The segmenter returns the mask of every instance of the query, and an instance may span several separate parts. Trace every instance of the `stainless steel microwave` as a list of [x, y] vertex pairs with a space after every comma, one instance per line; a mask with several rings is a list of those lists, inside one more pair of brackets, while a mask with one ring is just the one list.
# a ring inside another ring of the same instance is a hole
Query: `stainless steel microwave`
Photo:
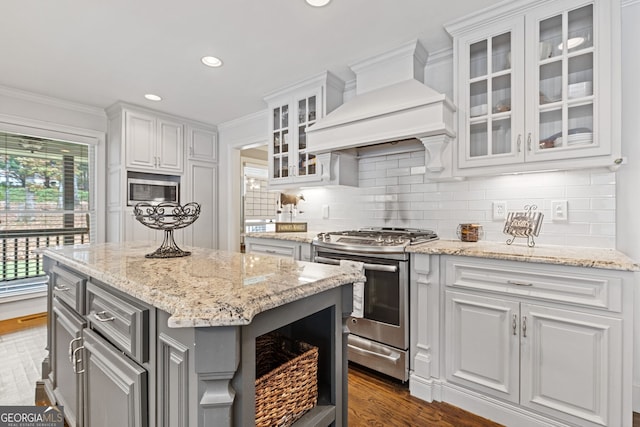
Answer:
[[180, 199], [180, 186], [179, 177], [153, 178], [154, 179], [128, 177], [127, 182], [128, 196], [127, 205], [132, 206], [142, 202], [158, 203], [165, 202], [172, 202], [179, 203]]

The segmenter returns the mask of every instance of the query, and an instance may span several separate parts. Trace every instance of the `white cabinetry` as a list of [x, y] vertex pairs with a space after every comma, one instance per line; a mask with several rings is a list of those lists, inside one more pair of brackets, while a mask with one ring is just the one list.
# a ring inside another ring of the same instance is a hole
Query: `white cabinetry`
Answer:
[[[325, 72], [319, 75], [288, 87], [265, 97], [269, 110], [269, 141], [268, 148], [269, 188], [291, 188], [301, 185], [328, 184], [331, 179], [331, 166], [354, 169], [355, 157], [353, 157], [353, 164], [349, 163], [352, 159], [346, 155], [337, 162], [327, 157], [321, 166], [319, 157], [307, 149], [307, 128], [341, 104], [344, 85], [342, 81], [329, 72]], [[357, 173], [355, 182], [352, 181], [344, 185], [357, 185]], [[334, 178], [340, 177], [340, 172], [333, 172]], [[349, 175], [345, 172], [342, 177], [343, 182]]]
[[304, 261], [310, 261], [311, 255], [311, 244], [302, 242], [274, 239], [269, 239], [249, 237], [245, 237], [245, 247], [246, 253], [263, 254], [281, 256]]
[[150, 171], [158, 173], [181, 173], [184, 168], [183, 164], [184, 140], [184, 127], [182, 123], [141, 112], [126, 110], [124, 114], [124, 120], [126, 155], [126, 163], [128, 168], [138, 170]]
[[622, 343], [629, 335], [631, 319], [628, 305], [624, 301], [623, 282], [615, 272], [569, 267], [523, 265], [515, 262], [443, 257], [444, 277], [444, 370], [446, 382], [529, 409], [540, 417], [548, 416], [573, 425], [588, 426], [631, 426], [630, 383], [627, 378], [631, 373], [630, 347]]
[[447, 29], [454, 38], [455, 97], [458, 108], [458, 142], [455, 163], [456, 174], [464, 176], [505, 172], [613, 166], [620, 155], [620, 93], [619, 78], [620, 48], [619, 21], [620, 5], [618, 0], [531, 1], [506, 2], [448, 24]]
[[200, 204], [201, 209], [199, 218], [190, 226], [182, 229], [185, 244], [191, 246], [209, 248], [218, 248], [217, 235], [218, 225], [217, 214], [218, 210], [217, 205], [217, 164], [212, 162], [207, 162], [190, 160], [187, 164], [188, 168], [186, 176], [187, 184], [187, 202], [193, 201]]
[[189, 125], [187, 128], [187, 136], [188, 152], [187, 156], [188, 160], [196, 160], [210, 162], [217, 162], [217, 134], [216, 129], [199, 127]]
[[107, 148], [107, 241], [120, 241], [143, 240], [161, 242], [164, 236], [162, 232], [145, 227], [134, 218], [132, 206], [127, 206], [127, 178], [129, 171], [149, 172], [180, 177], [180, 203], [197, 202], [201, 204], [201, 214], [197, 221], [189, 227], [175, 231], [174, 236], [177, 244], [213, 248], [217, 247], [217, 131], [214, 126], [178, 117], [170, 116], [140, 107], [122, 103], [118, 103], [108, 109], [109, 126]]

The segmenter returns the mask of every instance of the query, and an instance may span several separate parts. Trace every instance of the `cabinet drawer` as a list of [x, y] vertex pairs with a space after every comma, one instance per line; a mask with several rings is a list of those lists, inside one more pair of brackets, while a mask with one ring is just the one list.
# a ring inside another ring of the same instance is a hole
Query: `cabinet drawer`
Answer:
[[609, 310], [620, 313], [622, 306], [622, 280], [612, 274], [607, 274], [607, 270], [566, 266], [537, 264], [533, 266], [523, 263], [507, 261], [485, 260], [468, 260], [468, 258], [448, 258], [446, 262], [446, 285], [453, 288], [463, 288], [494, 292], [516, 296], [521, 296]]
[[286, 247], [266, 244], [258, 243], [260, 244], [251, 243], [248, 252], [255, 253], [262, 253], [272, 255], [282, 256], [289, 257], [295, 259], [300, 259], [299, 255], [296, 251], [297, 247]]
[[80, 314], [85, 314], [85, 304], [84, 295], [86, 278], [68, 270], [58, 266], [54, 266], [50, 271], [51, 276], [52, 294], [60, 300], [63, 301], [70, 307]]
[[140, 362], [146, 362], [148, 358], [148, 345], [149, 309], [141, 304], [118, 295], [90, 281], [87, 285], [87, 318], [91, 324], [91, 328], [99, 332], [114, 345]]

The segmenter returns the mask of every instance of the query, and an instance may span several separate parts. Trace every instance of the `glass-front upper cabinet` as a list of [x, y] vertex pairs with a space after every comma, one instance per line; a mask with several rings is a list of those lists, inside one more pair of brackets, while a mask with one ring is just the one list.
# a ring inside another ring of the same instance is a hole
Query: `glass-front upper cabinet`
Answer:
[[316, 155], [309, 152], [307, 149], [306, 128], [316, 122], [317, 110], [317, 102], [318, 98], [315, 94], [298, 100], [297, 104], [298, 106], [297, 114], [298, 118], [298, 132], [297, 136], [298, 156], [297, 174], [300, 176], [316, 175]]
[[445, 26], [454, 39], [455, 77], [455, 97], [458, 108], [458, 142], [455, 148], [454, 171], [461, 176], [550, 169], [565, 169], [615, 165], [616, 159], [620, 157], [620, 54], [619, 21], [620, 5], [618, 0], [541, 0], [511, 4], [465, 17]]
[[273, 126], [271, 134], [271, 158], [273, 165], [271, 177], [275, 179], [289, 177], [291, 170], [289, 163], [291, 154], [289, 144], [289, 104], [280, 105], [272, 109], [272, 114]]
[[537, 101], [538, 137], [534, 146], [535, 151], [546, 150], [555, 151], [581, 149], [597, 143], [594, 139], [594, 77], [594, 8], [593, 3], [540, 20], [536, 23], [538, 40], [537, 71], [539, 95]]
[[504, 157], [513, 158], [516, 148], [512, 142], [513, 119], [511, 106], [512, 102], [513, 73], [511, 60], [512, 54], [512, 31], [507, 31], [469, 44], [468, 117], [468, 140], [469, 146], [464, 159], [486, 159], [490, 161], [496, 158]]
[[269, 158], [269, 187], [275, 189], [292, 189], [299, 185], [307, 185], [322, 181], [317, 155], [309, 151], [307, 147], [307, 129], [319, 119], [342, 103], [342, 94], [345, 83], [327, 71], [319, 75], [293, 85], [265, 97], [268, 104], [270, 113], [268, 154]]

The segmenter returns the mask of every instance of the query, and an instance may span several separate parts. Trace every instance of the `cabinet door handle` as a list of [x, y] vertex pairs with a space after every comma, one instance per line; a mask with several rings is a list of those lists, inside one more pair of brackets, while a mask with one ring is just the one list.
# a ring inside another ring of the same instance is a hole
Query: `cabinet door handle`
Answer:
[[521, 139], [522, 135], [520, 134], [518, 134], [517, 141], [517, 152], [520, 153], [521, 151], [521, 146], [522, 142]]
[[106, 311], [102, 311], [95, 314], [95, 318], [100, 322], [105, 322], [114, 321], [115, 319], [116, 318], [112, 316], [110, 317], [103, 317], [106, 315]]
[[515, 314], [513, 315], [512, 324], [513, 334], [514, 336], [517, 335], [517, 315]]
[[72, 358], [74, 349], [73, 350], [74, 343], [82, 340], [81, 336], [70, 341], [68, 350], [69, 360], [69, 361], [73, 363], [73, 362]]
[[80, 346], [73, 351], [72, 362], [72, 366], [74, 373], [79, 374], [84, 373], [85, 369], [78, 370], [77, 367], [78, 363], [82, 363], [82, 359], [78, 358], [78, 352], [84, 349], [85, 348], [84, 346]]
[[531, 134], [529, 131], [527, 139], [527, 147], [528, 151], [531, 151], [532, 149], [531, 138]]
[[526, 316], [523, 316], [522, 322], [522, 326], [523, 336], [525, 339], [527, 336], [527, 320]]
[[531, 283], [526, 283], [509, 280], [506, 282], [511, 285], [522, 286], [533, 286], [533, 284]]
[[72, 290], [71, 289], [65, 286], [61, 285], [62, 286], [54, 285], [54, 290], [57, 291], [63, 292], [68, 291]]

